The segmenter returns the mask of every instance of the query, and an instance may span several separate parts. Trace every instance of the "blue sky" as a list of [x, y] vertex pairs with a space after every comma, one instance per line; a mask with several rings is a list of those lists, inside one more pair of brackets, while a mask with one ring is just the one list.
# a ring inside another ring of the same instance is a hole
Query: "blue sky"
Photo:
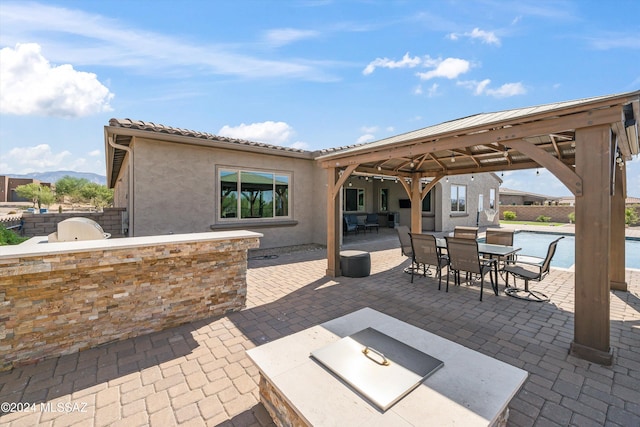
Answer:
[[[103, 128], [112, 117], [149, 121], [174, 127], [312, 150], [371, 141], [473, 114], [630, 91], [640, 90], [640, 2], [635, 0], [589, 1], [498, 0], [378, 1], [374, 0], [188, 1], [144, 0], [15, 2], [0, 0], [0, 174], [17, 174], [65, 169], [105, 174]], [[569, 191], [545, 170], [504, 173], [504, 187], [551, 195], [569, 195]], [[628, 163], [628, 195], [640, 198], [640, 158]]]

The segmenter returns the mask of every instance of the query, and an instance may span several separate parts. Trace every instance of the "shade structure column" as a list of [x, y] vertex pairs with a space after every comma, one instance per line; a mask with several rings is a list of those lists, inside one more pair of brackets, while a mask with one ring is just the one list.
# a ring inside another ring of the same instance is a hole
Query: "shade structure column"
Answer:
[[[625, 203], [626, 193], [625, 189], [626, 175], [625, 165], [624, 162], [619, 165], [614, 165], [615, 182], [614, 187], [614, 192], [611, 203], [611, 208], [610, 247], [609, 265], [610, 287], [613, 290], [627, 291], [628, 288], [625, 277]], [[617, 154], [613, 153], [614, 157]]]
[[338, 196], [339, 182], [339, 169], [334, 167], [327, 170], [328, 181], [327, 192], [327, 266], [326, 275], [332, 277], [337, 277], [341, 275], [340, 266], [339, 249], [341, 218], [340, 206]]
[[416, 173], [412, 174], [411, 187], [411, 233], [422, 233], [422, 208], [421, 184], [420, 175]]
[[575, 298], [574, 340], [571, 344], [570, 353], [574, 356], [605, 365], [612, 365], [612, 352], [610, 346], [610, 322], [609, 259], [611, 212], [611, 169], [612, 151], [609, 126], [605, 125], [576, 129], [576, 153], [575, 157], [576, 173], [582, 180], [583, 191], [581, 196], [576, 197]]

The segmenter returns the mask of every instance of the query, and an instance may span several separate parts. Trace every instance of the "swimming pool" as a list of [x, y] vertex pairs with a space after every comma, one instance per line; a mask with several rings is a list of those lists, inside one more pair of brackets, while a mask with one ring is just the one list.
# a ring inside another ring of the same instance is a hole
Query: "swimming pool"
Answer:
[[[556, 252], [552, 260], [551, 265], [555, 267], [565, 268], [569, 268], [575, 264], [575, 236], [556, 233], [547, 233], [523, 231], [515, 232], [514, 239], [514, 246], [522, 248], [518, 253], [541, 257], [545, 257], [549, 244], [560, 236], [565, 238], [559, 241]], [[625, 242], [625, 264], [626, 268], [640, 269], [640, 240], [631, 239], [627, 238]]]

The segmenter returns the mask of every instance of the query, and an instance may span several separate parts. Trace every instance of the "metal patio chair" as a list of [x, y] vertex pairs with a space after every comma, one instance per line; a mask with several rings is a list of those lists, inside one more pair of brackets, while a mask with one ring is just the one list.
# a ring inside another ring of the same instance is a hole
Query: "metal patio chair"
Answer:
[[478, 233], [479, 227], [457, 226], [455, 227], [454, 228], [454, 233], [453, 235], [454, 237], [470, 239], [476, 240], [478, 235]]
[[[515, 260], [507, 263], [503, 270], [506, 274], [506, 285], [505, 294], [522, 300], [541, 302], [548, 301], [549, 297], [543, 293], [538, 291], [529, 290], [529, 281], [542, 281], [550, 271], [550, 263], [556, 251], [558, 242], [565, 237], [563, 236], [550, 243], [545, 258], [523, 255], [517, 256]], [[517, 277], [523, 280], [525, 284], [523, 289], [515, 287], [515, 281]], [[509, 286], [508, 278], [510, 273], [514, 278], [514, 286]]]
[[423, 276], [426, 276], [427, 266], [433, 266], [437, 269], [438, 283], [438, 290], [441, 290], [442, 274], [442, 267], [447, 266], [449, 262], [448, 256], [440, 253], [442, 252], [438, 249], [435, 236], [427, 234], [410, 233], [413, 257], [413, 265], [416, 267], [412, 270], [411, 283], [413, 283], [414, 272], [419, 273], [420, 265], [423, 267]]
[[410, 235], [410, 230], [408, 226], [398, 226], [396, 229], [399, 238], [401, 250], [402, 255], [407, 257], [412, 260], [412, 265], [404, 269], [404, 273], [412, 273], [414, 267], [413, 260], [413, 252]]
[[[497, 259], [484, 259], [480, 257], [477, 241], [473, 239], [445, 236], [449, 261], [449, 271], [454, 273], [455, 284], [460, 285], [460, 271], [479, 275], [480, 279], [480, 302], [483, 298], [484, 276], [489, 273], [491, 284], [495, 294], [498, 295], [497, 284]], [[449, 273], [447, 276], [447, 285], [446, 289], [448, 293], [449, 279]], [[495, 272], [496, 277], [495, 281], [491, 270]]]

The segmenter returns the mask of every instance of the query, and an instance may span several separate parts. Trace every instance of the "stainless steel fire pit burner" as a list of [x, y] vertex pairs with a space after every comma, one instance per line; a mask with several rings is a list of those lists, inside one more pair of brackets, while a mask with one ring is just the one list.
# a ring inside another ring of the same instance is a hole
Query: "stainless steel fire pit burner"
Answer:
[[352, 388], [384, 412], [415, 388], [430, 375], [443, 365], [443, 362], [433, 357], [372, 328], [367, 328], [312, 352], [311, 356], [344, 381]]

